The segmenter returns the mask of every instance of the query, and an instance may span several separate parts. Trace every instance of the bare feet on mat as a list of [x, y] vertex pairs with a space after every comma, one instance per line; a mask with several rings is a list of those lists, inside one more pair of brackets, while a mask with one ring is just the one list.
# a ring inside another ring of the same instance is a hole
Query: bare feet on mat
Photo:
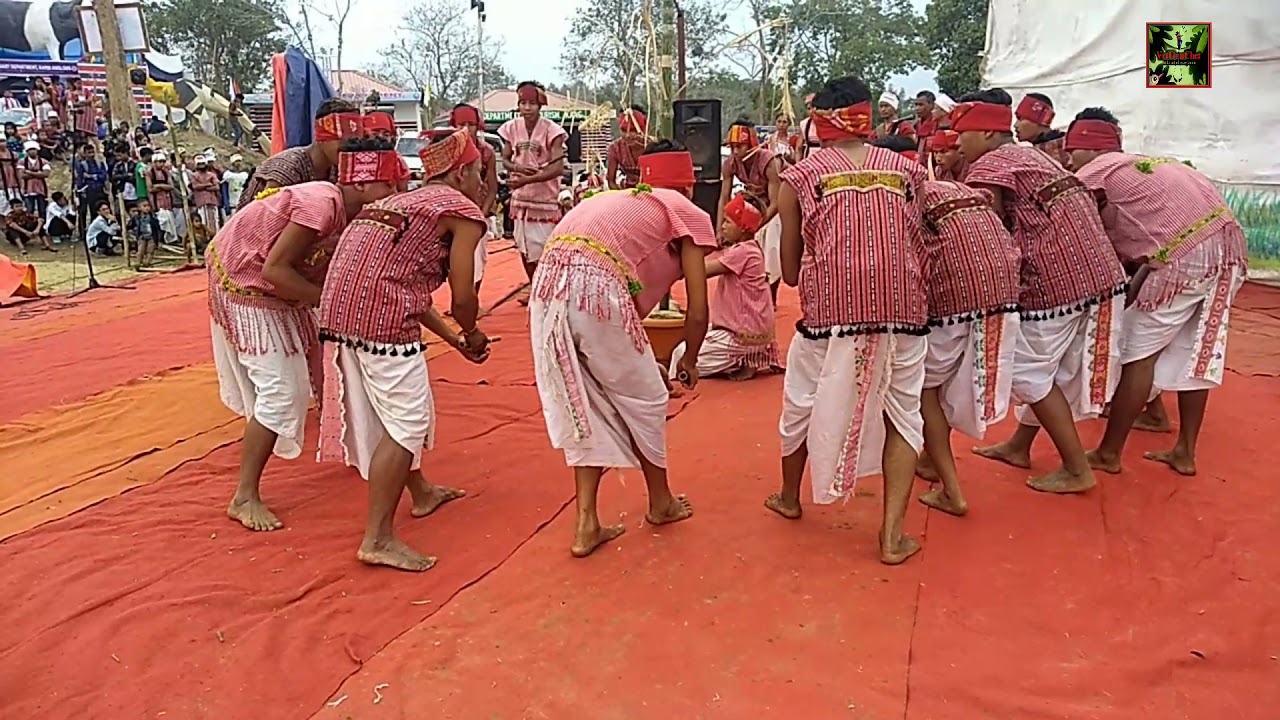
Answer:
[[886, 545], [882, 537], [881, 544], [881, 562], [886, 565], [900, 565], [922, 549], [919, 545], [910, 535], [902, 535], [892, 546]]
[[273, 514], [261, 500], [241, 500], [233, 498], [227, 510], [228, 517], [241, 523], [245, 528], [259, 532], [267, 532], [283, 528], [284, 524]]
[[726, 377], [730, 380], [739, 382], [749, 380], [755, 376], [756, 372], [753, 368], [747, 367], [740, 367], [742, 368], [737, 368], [727, 373]]
[[651, 506], [645, 517], [646, 521], [655, 526], [675, 523], [687, 519], [693, 515], [693, 508], [685, 495], [674, 495], [665, 507], [657, 508]]
[[802, 506], [798, 501], [793, 503], [783, 498], [780, 493], [775, 493], [768, 496], [764, 503], [765, 507], [786, 519], [794, 520], [802, 518]]
[[1095, 449], [1091, 451], [1086, 452], [1086, 458], [1092, 468], [1110, 474], [1119, 474], [1121, 471], [1121, 461], [1119, 456], [1112, 456]]
[[929, 507], [957, 517], [962, 517], [967, 514], [968, 508], [967, 503], [963, 500], [954, 500], [941, 488], [936, 488], [928, 491], [918, 498], [921, 503]]
[[1168, 417], [1161, 417], [1150, 414], [1148, 410], [1144, 410], [1138, 417], [1133, 424], [1133, 428], [1140, 431], [1156, 433], [1169, 433], [1173, 431], [1173, 427]]
[[915, 467], [915, 475], [928, 482], [933, 483], [939, 482], [940, 478], [932, 461], [927, 454], [921, 454], [919, 457]]
[[464, 490], [435, 485], [430, 490], [426, 497], [420, 502], [415, 500], [411, 512], [412, 517], [419, 518], [430, 515], [442, 505], [465, 496], [466, 492]]
[[602, 545], [623, 535], [625, 531], [625, 525], [619, 524], [611, 526], [598, 527], [588, 530], [578, 530], [575, 534], [574, 542], [571, 548], [571, 554], [576, 558], [584, 558], [590, 555]]
[[1167, 451], [1144, 452], [1144, 458], [1169, 465], [1175, 472], [1185, 476], [1193, 476], [1197, 474], [1197, 467], [1194, 459], [1176, 449]]
[[975, 447], [971, 450], [976, 455], [1001, 462], [1016, 467], [1027, 469], [1031, 467], [1029, 451], [1014, 448], [1011, 443], [1006, 442], [990, 446]]
[[1096, 478], [1091, 470], [1079, 475], [1072, 474], [1064, 468], [1060, 468], [1048, 474], [1027, 480], [1027, 486], [1035, 490], [1042, 492], [1060, 494], [1084, 493], [1096, 485]]
[[372, 566], [383, 566], [410, 572], [422, 572], [431, 568], [437, 562], [435, 557], [424, 556], [396, 539], [392, 539], [380, 544], [366, 542], [362, 544], [356, 557], [363, 563]]

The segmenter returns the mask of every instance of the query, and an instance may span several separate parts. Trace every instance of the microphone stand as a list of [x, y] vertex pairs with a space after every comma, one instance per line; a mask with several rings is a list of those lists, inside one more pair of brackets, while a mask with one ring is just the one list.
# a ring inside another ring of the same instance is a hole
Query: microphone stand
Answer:
[[[84, 221], [77, 230], [85, 253], [88, 276], [88, 283], [86, 287], [69, 293], [69, 298], [75, 297], [96, 289], [135, 290], [134, 286], [116, 285], [101, 283], [96, 279], [92, 258], [92, 253], [88, 240], [88, 227], [93, 215], [97, 212], [92, 208], [87, 208], [84, 217]], [[87, 203], [87, 199], [76, 198], [82, 202]], [[121, 233], [126, 231], [121, 225]]]

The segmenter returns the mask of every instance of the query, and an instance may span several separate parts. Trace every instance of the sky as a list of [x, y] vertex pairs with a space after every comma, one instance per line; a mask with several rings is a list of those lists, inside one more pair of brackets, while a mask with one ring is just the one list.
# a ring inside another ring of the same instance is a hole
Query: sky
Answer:
[[[561, 83], [566, 79], [559, 68], [561, 43], [571, 23], [571, 16], [578, 4], [589, 0], [485, 0], [487, 16], [485, 27], [486, 37], [500, 37], [504, 44], [504, 65], [521, 79], [535, 79], [548, 83]], [[403, 8], [414, 0], [354, 0], [353, 12], [348, 20], [343, 62], [347, 69], [357, 69], [377, 65], [380, 51], [390, 40], [387, 27], [396, 27]], [[909, 74], [892, 78], [890, 83], [912, 95], [922, 89], [937, 90], [934, 71], [918, 70]], [[731, 28], [740, 31], [751, 29], [741, 0], [729, 0]], [[333, 46], [335, 37], [332, 28], [316, 31], [317, 44]], [[929, 0], [911, 0], [917, 11], [923, 11]], [[334, 0], [310, 0], [316, 6], [322, 8]], [[384, 43], [373, 38], [387, 38]], [[397, 19], [391, 22], [389, 14]]]

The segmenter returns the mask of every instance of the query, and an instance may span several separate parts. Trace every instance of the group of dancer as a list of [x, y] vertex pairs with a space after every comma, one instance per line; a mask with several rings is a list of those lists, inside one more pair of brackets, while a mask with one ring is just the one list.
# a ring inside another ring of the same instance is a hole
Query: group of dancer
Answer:
[[[785, 519], [801, 518], [800, 480], [808, 466], [817, 504], [848, 498], [858, 477], [884, 475], [880, 561], [899, 565], [921, 549], [902, 529], [915, 473], [940, 482], [919, 501], [953, 515], [967, 512], [949, 440], [953, 428], [978, 439], [1016, 403], [1019, 427], [1013, 438], [978, 454], [1028, 468], [1031, 441], [1042, 425], [1058, 450], [1062, 467], [1027, 483], [1037, 491], [1081, 493], [1095, 485], [1094, 471], [1119, 472], [1126, 435], [1159, 389], [1179, 393], [1180, 433], [1171, 452], [1147, 454], [1186, 475], [1195, 473], [1195, 444], [1209, 389], [1221, 382], [1229, 307], [1245, 273], [1244, 235], [1210, 182], [1185, 163], [1124, 153], [1118, 121], [1100, 107], [1083, 110], [1062, 136], [1061, 150], [1015, 144], [1013, 99], [998, 88], [963, 97], [926, 144], [935, 162], [924, 162], [910, 137], [876, 137], [870, 91], [855, 77], [829, 81], [813, 99], [810, 120], [820, 145], [796, 163], [773, 163], [744, 125], [731, 127], [726, 173], [748, 176], [745, 191], [720, 197], [717, 224], [691, 201], [696, 181], [691, 155], [670, 139], [649, 143], [617, 169], [623, 187], [593, 195], [563, 214], [550, 187], [563, 161], [563, 134], [539, 116], [546, 94], [535, 82], [518, 87], [520, 115], [498, 131], [509, 143], [501, 163], [515, 181], [516, 237], [531, 277], [528, 307], [535, 376], [550, 440], [573, 470], [578, 501], [572, 555], [583, 558], [625, 530], [600, 523], [596, 502], [602, 473], [608, 468], [640, 468], [648, 491], [647, 522], [659, 526], [690, 518], [693, 505], [671, 489], [666, 468], [666, 409], [673, 382], [692, 389], [706, 375], [743, 379], [780, 368], [771, 283], [799, 287], [802, 315], [787, 351], [781, 420], [782, 484], [764, 504]], [[485, 236], [487, 187], [476, 113], [455, 109], [455, 130], [437, 131], [422, 152], [425, 185], [397, 193], [398, 158], [349, 111], [316, 120], [338, 182], [274, 175], [219, 234], [207, 253], [215, 356], [225, 403], [248, 418], [240, 482], [227, 514], [255, 531], [281, 527], [259, 495], [260, 474], [270, 455], [298, 456], [309, 398], [320, 402], [320, 458], [354, 466], [369, 483], [369, 516], [357, 557], [367, 563], [420, 572], [435, 562], [396, 539], [391, 519], [406, 486], [418, 517], [463, 493], [428, 483], [421, 471], [421, 452], [431, 446], [435, 417], [421, 335], [423, 325], [477, 364], [488, 359], [489, 339], [477, 326], [476, 256]], [[685, 339], [667, 366], [658, 366], [642, 322], [680, 279], [686, 284]], [[1074, 423], [1101, 414], [1110, 402], [1107, 431], [1098, 448], [1085, 452]], [[456, 331], [432, 305], [431, 291], [448, 282]], [[1050, 125], [1052, 103], [1032, 97], [1016, 111]], [[644, 136], [642, 111], [624, 111], [624, 130]], [[707, 277], [720, 277], [711, 297]]]

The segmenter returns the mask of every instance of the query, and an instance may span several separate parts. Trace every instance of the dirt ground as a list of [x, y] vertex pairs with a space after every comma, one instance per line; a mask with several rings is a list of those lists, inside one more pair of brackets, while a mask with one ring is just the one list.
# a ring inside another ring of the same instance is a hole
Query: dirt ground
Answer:
[[[57, 252], [53, 253], [34, 247], [29, 249], [29, 256], [21, 256], [13, 246], [5, 246], [3, 253], [16, 263], [29, 263], [36, 268], [38, 288], [42, 294], [55, 294], [68, 292], [86, 287], [88, 283], [88, 266], [82, 244], [56, 245]], [[123, 283], [146, 273], [128, 268], [124, 256], [105, 257], [94, 255], [91, 259], [95, 276], [100, 283]], [[159, 270], [173, 269], [185, 263], [185, 256], [165, 249], [157, 251], [154, 269]]]

